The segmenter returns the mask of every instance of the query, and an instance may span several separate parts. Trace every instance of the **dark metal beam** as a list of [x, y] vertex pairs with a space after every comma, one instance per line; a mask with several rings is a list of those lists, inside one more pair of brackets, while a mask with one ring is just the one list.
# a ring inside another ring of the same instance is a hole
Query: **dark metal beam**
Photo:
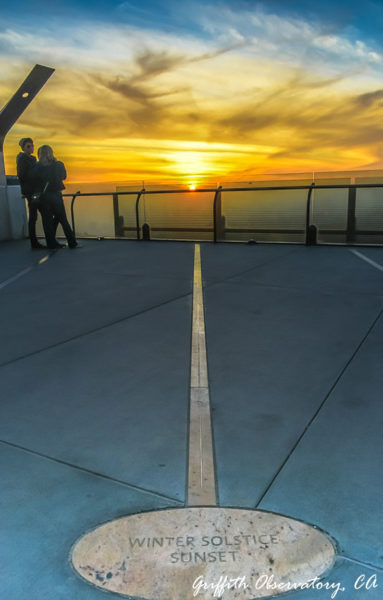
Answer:
[[356, 188], [349, 188], [348, 202], [347, 223], [347, 243], [355, 243], [356, 227]]
[[6, 183], [3, 155], [3, 147], [5, 138], [7, 134], [12, 127], [53, 73], [55, 69], [37, 64], [32, 70], [13, 96], [0, 112], [0, 185]]

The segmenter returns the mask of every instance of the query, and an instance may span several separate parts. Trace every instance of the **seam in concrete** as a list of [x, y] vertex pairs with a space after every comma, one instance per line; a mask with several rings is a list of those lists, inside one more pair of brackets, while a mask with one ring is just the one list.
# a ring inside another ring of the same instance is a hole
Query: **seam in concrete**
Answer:
[[377, 323], [383, 314], [383, 309], [382, 309], [369, 328], [367, 332], [343, 368], [318, 408], [305, 427], [303, 431], [296, 441], [292, 448], [285, 459], [282, 463], [269, 484], [267, 486], [255, 505], [256, 509], [265, 497], [284, 468], [292, 456], [298, 446], [318, 416], [330, 396], [336, 387], [346, 371], [364, 344]]
[[[299, 293], [314, 294], [317, 296], [338, 297], [338, 298], [354, 296], [361, 296], [367, 298], [371, 297], [376, 298], [382, 298], [383, 292], [375, 291], [367, 292], [369, 291], [351, 290], [345, 291], [325, 290], [306, 287], [297, 287], [280, 285], [258, 281], [249, 282], [245, 281], [239, 281], [237, 282], [229, 283], [228, 285], [242, 286], [245, 289], [250, 289], [252, 286], [267, 289], [280, 290]], [[211, 284], [205, 287], [206, 289], [212, 287], [217, 284]], [[224, 281], [216, 283], [226, 283]]]
[[30, 266], [21, 271], [15, 275], [0, 283], [0, 289], [2, 289], [6, 287], [6, 286], [22, 277], [24, 275], [30, 272], [34, 269], [34, 266]]
[[24, 269], [13, 276], [7, 279], [0, 283], [0, 289], [4, 289], [7, 286], [20, 278], [28, 273], [32, 271], [40, 265], [46, 262], [54, 253], [53, 251], [52, 251], [41, 259], [32, 265]]
[[259, 268], [279, 260], [279, 259], [283, 259], [296, 251], [296, 247], [295, 249], [282, 255], [283, 256], [274, 257], [261, 263], [247, 269], [228, 276], [213, 282], [207, 285], [204, 285], [204, 290], [214, 286], [225, 282], [229, 280], [239, 276], [244, 275]]
[[28, 358], [78, 339], [82, 338], [102, 330], [124, 322], [128, 320], [142, 315], [158, 308], [160, 308], [166, 305], [184, 298], [191, 296], [191, 292], [189, 292], [147, 308], [128, 316], [126, 316], [111, 322], [71, 337], [60, 341], [56, 343], [15, 358], [0, 364], [0, 368], [5, 367], [21, 360]]
[[365, 567], [370, 569], [377, 570], [383, 572], [383, 567], [375, 565], [374, 564], [363, 561], [341, 554], [339, 554], [338, 557], [339, 559], [343, 559], [349, 562], [357, 564]]
[[45, 454], [5, 440], [0, 440], [0, 444], [8, 446], [55, 463], [69, 467], [81, 472], [92, 475], [96, 477], [101, 478], [112, 483], [116, 483], [132, 490], [142, 493], [153, 495], [159, 498], [171, 501], [183, 506], [184, 506], [184, 502], [180, 500], [152, 490], [140, 487], [125, 481], [111, 477], [107, 475], [80, 466], [61, 459], [55, 458]]
[[143, 273], [124, 273], [106, 269], [97, 269], [91, 270], [85, 266], [78, 268], [76, 265], [76, 270], [73, 272], [73, 263], [60, 263], [60, 274], [63, 273], [67, 275], [80, 274], [85, 273], [97, 276], [102, 275], [107, 275], [120, 278], [128, 278], [131, 280], [139, 280], [162, 281], [166, 280], [173, 281], [187, 281], [188, 279], [184, 276], [179, 275], [169, 276], [152, 275]]
[[[245, 282], [236, 282], [236, 285], [242, 284], [244, 286], [249, 286], [254, 285], [266, 288], [278, 289], [292, 291], [310, 292], [326, 296], [341, 296], [349, 295], [350, 293], [322, 290], [318, 290], [310, 288], [286, 286], [279, 285], [257, 281], [249, 283]], [[210, 288], [245, 274], [278, 260], [286, 257], [295, 252], [296, 252], [297, 248], [283, 255], [272, 259], [260, 264], [222, 279], [213, 282], [203, 287], [206, 289]], [[356, 290], [351, 293], [366, 296], [381, 297], [383, 293], [375, 292], [363, 292]], [[355, 250], [348, 249], [352, 252], [373, 263], [383, 271], [383, 267], [361, 255]]]
[[381, 271], [383, 271], [383, 266], [369, 258], [360, 252], [354, 249], [350, 249], [350, 252], [357, 256], [371, 265]]

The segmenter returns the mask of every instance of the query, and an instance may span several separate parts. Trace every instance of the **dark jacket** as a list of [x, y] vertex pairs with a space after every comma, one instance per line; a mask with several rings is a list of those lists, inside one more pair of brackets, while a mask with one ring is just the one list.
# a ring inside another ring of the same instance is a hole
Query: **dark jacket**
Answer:
[[27, 197], [31, 196], [34, 190], [34, 183], [32, 173], [32, 171], [36, 164], [37, 160], [35, 156], [29, 155], [21, 151], [16, 158], [17, 168], [17, 175], [20, 183], [21, 189], [22, 194]]
[[40, 162], [37, 163], [32, 172], [32, 176], [34, 181], [34, 192], [39, 192], [43, 191], [47, 182], [49, 184], [45, 192], [57, 192], [65, 189], [63, 181], [66, 177], [66, 172], [64, 164], [60, 161], [56, 161], [56, 160], [46, 166]]

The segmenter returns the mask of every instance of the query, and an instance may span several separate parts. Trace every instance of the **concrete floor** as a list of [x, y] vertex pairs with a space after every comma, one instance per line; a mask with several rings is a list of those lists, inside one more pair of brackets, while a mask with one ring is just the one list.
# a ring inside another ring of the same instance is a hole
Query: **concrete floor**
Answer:
[[[27, 242], [0, 243], [0, 377], [1, 383], [0, 430], [1, 492], [0, 597], [9, 600], [94, 600], [106, 598], [105, 592], [87, 585], [73, 571], [69, 562], [70, 548], [83, 533], [102, 523], [134, 512], [184, 506], [187, 465], [190, 347], [194, 243], [86, 241], [80, 250], [61, 249], [39, 265], [46, 252], [31, 252]], [[383, 272], [343, 247], [311, 247], [280, 245], [201, 244], [209, 376], [219, 502], [221, 506], [257, 508], [273, 511], [317, 525], [335, 539], [339, 558], [327, 581], [341, 582], [345, 590], [336, 596], [349, 600], [377, 600], [383, 597], [382, 475], [383, 383]], [[288, 597], [306, 600], [331, 598], [331, 590], [292, 592]], [[358, 251], [378, 265], [383, 265], [383, 248], [363, 248]], [[376, 581], [379, 587], [354, 589], [354, 583], [361, 574]]]

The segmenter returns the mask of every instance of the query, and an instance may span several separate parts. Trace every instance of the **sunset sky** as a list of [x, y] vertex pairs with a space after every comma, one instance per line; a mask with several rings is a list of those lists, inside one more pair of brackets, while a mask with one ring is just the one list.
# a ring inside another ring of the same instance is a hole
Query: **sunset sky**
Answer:
[[52, 2], [0, 0], [0, 105], [4, 105], [36, 62], [57, 70], [5, 140], [6, 172], [14, 174], [19, 137], [31, 136], [37, 147], [48, 142], [66, 165], [70, 181], [172, 181], [200, 184], [204, 179], [242, 181], [261, 173], [383, 168], [383, 3], [377, 1], [283, 0], [212, 1], [134, 0], [126, 2], [107, 0]]

